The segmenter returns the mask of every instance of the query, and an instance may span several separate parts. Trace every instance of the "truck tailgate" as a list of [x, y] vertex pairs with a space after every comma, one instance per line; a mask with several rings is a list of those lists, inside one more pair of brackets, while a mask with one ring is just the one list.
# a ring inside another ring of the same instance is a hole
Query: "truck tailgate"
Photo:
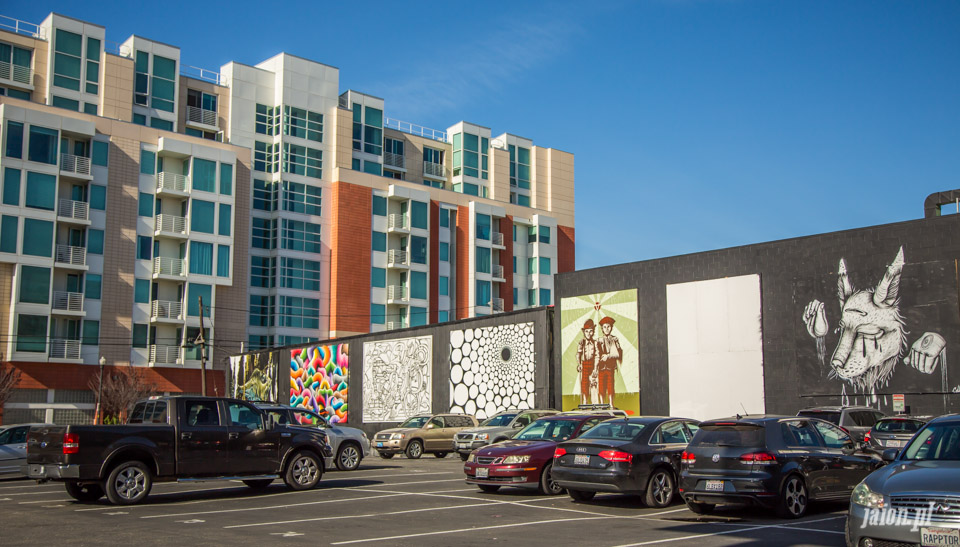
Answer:
[[63, 443], [64, 435], [67, 431], [67, 426], [46, 425], [31, 427], [27, 437], [27, 464], [60, 464], [64, 463]]

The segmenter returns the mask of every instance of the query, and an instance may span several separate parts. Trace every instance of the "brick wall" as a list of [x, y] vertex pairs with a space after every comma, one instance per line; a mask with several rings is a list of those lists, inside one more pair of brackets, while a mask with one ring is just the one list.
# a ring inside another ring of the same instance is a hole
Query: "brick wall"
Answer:
[[[513, 238], [513, 216], [508, 216], [500, 219], [500, 226], [499, 230], [503, 235], [505, 250], [500, 251], [500, 263], [503, 267], [505, 282], [501, 284], [501, 292], [500, 297], [504, 302], [504, 311], [508, 312], [514, 310], [513, 295], [513, 247], [514, 243]], [[503, 294], [504, 290], [508, 294]]]
[[469, 208], [465, 206], [458, 207], [456, 232], [456, 292], [455, 315], [456, 319], [468, 318], [473, 307], [470, 299], [469, 266], [469, 254], [470, 250], [469, 233], [469, 227], [470, 219]]
[[331, 232], [331, 267], [330, 328], [331, 336], [368, 332], [370, 324], [370, 289], [372, 232], [370, 222], [372, 211], [372, 192], [369, 188], [336, 181], [333, 185], [333, 198]]
[[16, 332], [11, 330], [13, 325], [10, 314], [13, 301], [14, 288], [13, 288], [15, 265], [7, 263], [0, 263], [0, 353], [7, 355], [12, 354], [13, 342]]
[[215, 354], [211, 364], [216, 370], [224, 370], [228, 368], [224, 360], [228, 355], [239, 352], [241, 347], [241, 342], [246, 340], [246, 321], [235, 319], [245, 314], [242, 310], [248, 309], [249, 264], [250, 230], [250, 194], [251, 176], [249, 156], [237, 157], [235, 168], [235, 183], [234, 194], [237, 198], [234, 204], [233, 246], [231, 250], [233, 254], [232, 286], [216, 286], [216, 301], [214, 332]]
[[438, 312], [439, 289], [438, 285], [439, 273], [439, 232], [440, 228], [439, 221], [439, 216], [440, 210], [438, 202], [430, 201], [430, 217], [429, 224], [430, 228], [429, 267], [429, 297], [431, 304], [428, 313], [428, 323], [436, 323], [439, 317]]
[[[74, 364], [54, 363], [10, 362], [6, 364], [21, 370], [21, 379], [17, 389], [60, 389], [83, 390], [88, 388], [90, 380], [99, 376], [99, 366], [79, 366]], [[201, 373], [199, 369], [190, 369], [159, 367], [157, 368], [141, 368], [147, 380], [157, 385], [159, 392], [181, 393], [201, 393]], [[225, 393], [225, 375], [207, 370], [206, 381], [209, 395], [220, 394], [222, 397]], [[110, 365], [104, 368], [104, 374], [109, 374], [111, 370], [122, 368]]]
[[571, 272], [575, 270], [575, 227], [558, 226], [557, 234], [558, 240], [557, 245], [558, 259], [558, 273]]

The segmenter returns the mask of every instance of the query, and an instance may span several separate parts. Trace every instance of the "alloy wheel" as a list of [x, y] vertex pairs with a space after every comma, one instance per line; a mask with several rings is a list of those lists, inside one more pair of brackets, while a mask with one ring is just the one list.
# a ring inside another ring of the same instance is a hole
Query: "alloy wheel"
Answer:
[[315, 480], [318, 473], [318, 468], [314, 459], [306, 456], [302, 456], [295, 461], [293, 465], [293, 477], [296, 482], [301, 485], [311, 484]]
[[143, 494], [146, 488], [146, 475], [139, 469], [135, 467], [130, 467], [119, 473], [116, 479], [115, 488], [117, 493], [123, 498], [128, 500], [132, 500]]
[[356, 448], [352, 444], [346, 446], [341, 449], [338, 463], [340, 464], [339, 467], [343, 470], [352, 470], [358, 467], [360, 458], [359, 454]]
[[792, 477], [788, 482], [784, 491], [784, 502], [790, 513], [797, 516], [802, 515], [805, 511], [808, 500], [804, 485], [800, 479], [796, 477]]
[[671, 485], [669, 483], [669, 479], [665, 472], [661, 471], [656, 474], [652, 480], [653, 496], [658, 505], [664, 506], [669, 503], [673, 494]]

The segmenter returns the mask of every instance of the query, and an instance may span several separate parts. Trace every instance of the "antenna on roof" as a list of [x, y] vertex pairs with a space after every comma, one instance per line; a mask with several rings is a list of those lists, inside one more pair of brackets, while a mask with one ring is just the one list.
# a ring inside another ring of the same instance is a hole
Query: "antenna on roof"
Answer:
[[749, 415], [749, 413], [746, 409], [742, 402], [740, 402], [740, 405], [743, 410], [744, 414], [745, 415]]

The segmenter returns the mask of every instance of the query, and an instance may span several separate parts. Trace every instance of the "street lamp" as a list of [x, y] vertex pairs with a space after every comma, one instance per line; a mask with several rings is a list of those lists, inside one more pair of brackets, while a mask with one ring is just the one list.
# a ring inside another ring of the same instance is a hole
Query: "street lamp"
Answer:
[[95, 424], [99, 422], [101, 425], [103, 421], [101, 414], [102, 383], [103, 379], [103, 372], [106, 361], [105, 357], [101, 355], [99, 359], [99, 378], [98, 387], [97, 400]]

